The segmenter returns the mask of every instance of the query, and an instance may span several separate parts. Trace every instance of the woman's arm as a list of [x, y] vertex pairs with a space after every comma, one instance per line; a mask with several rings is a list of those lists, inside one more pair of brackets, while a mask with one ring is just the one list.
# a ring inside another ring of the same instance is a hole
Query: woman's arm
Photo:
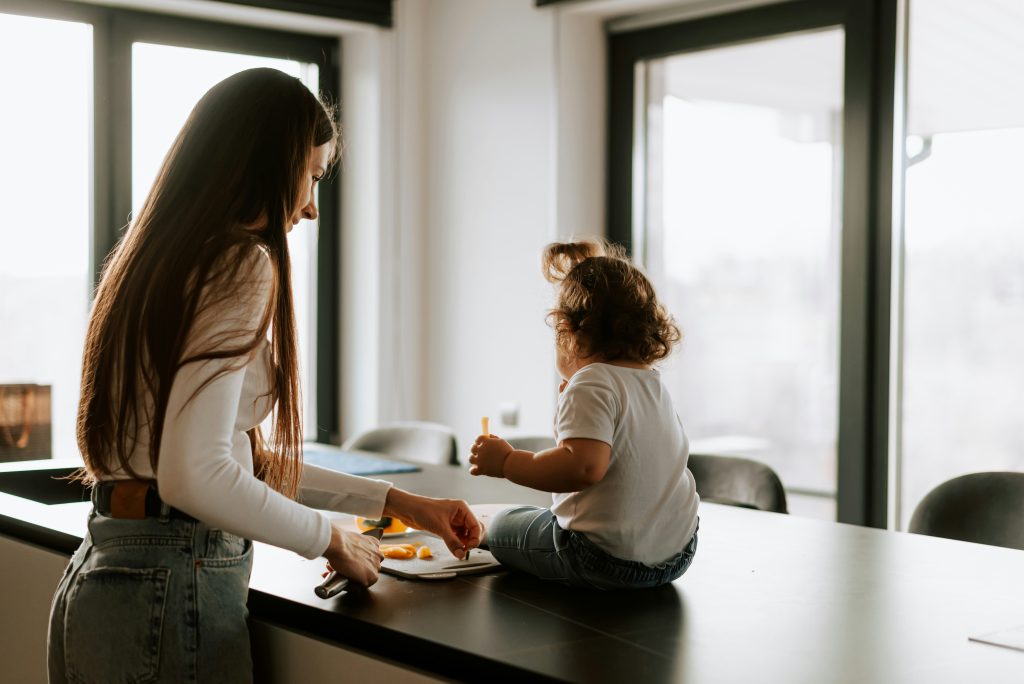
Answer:
[[611, 446], [602, 441], [583, 438], [564, 439], [558, 446], [535, 453], [521, 450], [514, 450], [508, 442], [497, 437], [480, 435], [471, 450], [471, 474], [504, 477], [518, 484], [539, 490], [557, 493], [576, 492], [598, 483], [604, 478], [610, 462]]
[[378, 518], [384, 515], [385, 500], [393, 484], [381, 480], [352, 475], [304, 462], [300, 484], [299, 501], [303, 504], [312, 508], [353, 514], [369, 518]]
[[464, 501], [420, 496], [394, 487], [383, 481], [350, 475], [309, 464], [304, 464], [301, 486], [301, 499], [303, 503], [318, 508], [361, 515], [368, 518], [395, 517], [414, 528], [432, 532], [441, 537], [454, 555], [461, 558], [467, 550], [479, 546], [481, 531], [479, 524]]

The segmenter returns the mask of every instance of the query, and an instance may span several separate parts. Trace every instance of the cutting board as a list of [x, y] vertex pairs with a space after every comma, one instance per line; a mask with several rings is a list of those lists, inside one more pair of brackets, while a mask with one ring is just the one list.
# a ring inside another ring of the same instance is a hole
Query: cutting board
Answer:
[[409, 579], [428, 580], [438, 580], [451, 579], [459, 576], [486, 573], [501, 569], [501, 564], [487, 551], [473, 549], [469, 555], [468, 560], [459, 560], [453, 557], [441, 538], [425, 532], [416, 531], [401, 535], [390, 536], [382, 540], [382, 544], [422, 544], [430, 547], [433, 557], [429, 559], [412, 558], [407, 560], [386, 558], [381, 565], [382, 572]]
[[[405, 534], [387, 535], [381, 542], [397, 544], [418, 542], [429, 546], [433, 555], [432, 559], [426, 560], [415, 558], [407, 560], [385, 559], [382, 565], [382, 572], [411, 579], [430, 580], [450, 579], [459, 576], [492, 572], [502, 569], [501, 565], [490, 552], [482, 549], [473, 549], [468, 560], [460, 561], [453, 557], [442, 540], [434, 535], [419, 531], [412, 530]], [[516, 504], [472, 504], [470, 508], [485, 530], [496, 513]]]

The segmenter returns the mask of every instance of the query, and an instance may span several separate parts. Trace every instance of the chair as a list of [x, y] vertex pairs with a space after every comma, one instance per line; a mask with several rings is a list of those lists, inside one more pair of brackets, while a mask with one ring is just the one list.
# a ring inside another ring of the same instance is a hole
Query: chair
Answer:
[[693, 475], [698, 493], [702, 501], [724, 504], [771, 512], [788, 513], [785, 491], [779, 477], [768, 465], [752, 460], [738, 457], [691, 454], [688, 461], [688, 467]]
[[454, 433], [448, 426], [426, 422], [400, 422], [379, 427], [356, 435], [348, 440], [342, 445], [342, 449], [368, 451], [399, 459], [439, 465], [459, 465], [456, 437]]
[[541, 451], [556, 446], [556, 442], [554, 438], [550, 436], [540, 435], [525, 435], [506, 438], [506, 440], [514, 449], [535, 452]]
[[915, 508], [908, 530], [913, 533], [1024, 550], [1024, 472], [980, 472], [960, 476], [939, 485], [929, 492]]

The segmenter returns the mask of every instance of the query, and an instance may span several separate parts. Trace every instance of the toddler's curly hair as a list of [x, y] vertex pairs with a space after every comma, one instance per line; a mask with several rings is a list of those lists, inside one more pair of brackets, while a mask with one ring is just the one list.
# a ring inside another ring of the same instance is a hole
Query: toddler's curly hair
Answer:
[[666, 358], [683, 336], [673, 318], [657, 299], [651, 282], [628, 258], [623, 247], [602, 241], [587, 240], [548, 244], [542, 255], [542, 270], [546, 279], [559, 287], [556, 305], [548, 314], [548, 320], [555, 330], [557, 347], [564, 353], [581, 358], [597, 355], [606, 360], [626, 360], [648, 364]]

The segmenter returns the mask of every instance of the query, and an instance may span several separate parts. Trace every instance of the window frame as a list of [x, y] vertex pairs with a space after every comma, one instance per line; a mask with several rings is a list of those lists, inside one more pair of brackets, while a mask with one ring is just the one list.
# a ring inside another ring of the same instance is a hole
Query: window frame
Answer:
[[895, 182], [902, 183], [902, 154], [896, 154], [894, 141], [903, 142], [903, 80], [897, 76], [904, 48], [901, 30], [907, 8], [902, 0], [791, 0], [785, 2], [608, 35], [608, 101], [607, 236], [632, 251], [635, 226], [633, 203], [635, 176], [637, 64], [645, 60], [818, 29], [841, 26], [845, 33], [844, 75], [842, 233], [840, 287], [840, 321], [837, 492], [837, 519], [841, 522], [884, 528], [891, 526], [890, 483], [890, 424], [895, 430], [899, 421], [894, 419], [898, 382], [891, 377], [891, 351], [899, 348], [892, 310], [893, 288], [899, 288], [899, 270], [893, 259], [894, 235], [901, 229], [894, 215]]

